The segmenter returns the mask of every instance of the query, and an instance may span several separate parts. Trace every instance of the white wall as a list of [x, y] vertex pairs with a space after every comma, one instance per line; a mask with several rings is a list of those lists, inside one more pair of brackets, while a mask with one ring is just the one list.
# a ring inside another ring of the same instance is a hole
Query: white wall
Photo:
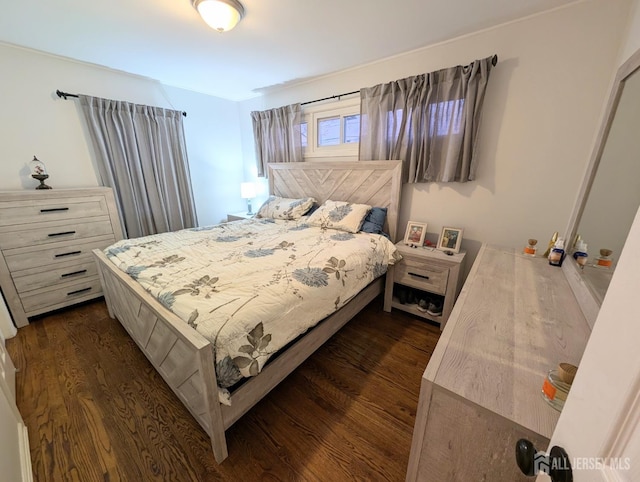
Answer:
[[246, 208], [246, 202], [240, 196], [240, 185], [244, 180], [240, 131], [239, 109], [237, 103], [172, 87], [164, 87], [173, 102], [184, 107], [188, 114], [184, 121], [192, 183], [198, 216], [199, 225], [208, 225], [226, 221], [227, 213], [239, 212]]
[[0, 111], [0, 129], [3, 149], [0, 164], [0, 190], [32, 189], [38, 183], [29, 177], [27, 164], [35, 155], [46, 164], [51, 178], [46, 182], [55, 188], [97, 186], [99, 181], [77, 100], [61, 100], [55, 94], [56, 89], [72, 93], [79, 93], [187, 111], [185, 132], [199, 224], [213, 224], [225, 219], [226, 213], [240, 210], [245, 205], [239, 195], [239, 186], [243, 176], [237, 103], [179, 89], [166, 87], [156, 81], [7, 45], [0, 43], [0, 63], [2, 70], [0, 77], [0, 93], [3, 107]]
[[404, 186], [400, 220], [401, 232], [408, 220], [429, 222], [428, 232], [438, 235], [442, 226], [464, 227], [464, 246], [473, 251], [478, 247], [473, 240], [523, 248], [528, 238], [536, 238], [545, 246], [553, 231], [563, 231], [572, 209], [599, 122], [603, 104], [616, 63], [630, 5], [628, 1], [591, 0], [440, 44], [315, 80], [273, 90], [261, 98], [243, 102], [241, 119], [245, 173], [255, 165], [249, 112], [295, 102], [302, 102], [358, 89], [362, 87], [468, 62], [497, 53], [500, 61], [492, 73], [486, 98], [483, 124], [480, 130], [479, 152], [480, 160], [476, 181], [467, 183], [435, 183]]

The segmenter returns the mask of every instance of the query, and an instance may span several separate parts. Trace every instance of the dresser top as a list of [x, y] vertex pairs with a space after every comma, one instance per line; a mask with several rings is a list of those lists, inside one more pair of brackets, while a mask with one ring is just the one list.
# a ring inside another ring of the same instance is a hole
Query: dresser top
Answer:
[[100, 194], [111, 191], [111, 188], [107, 187], [86, 187], [82, 188], [48, 189], [39, 190], [35, 189], [8, 191], [0, 191], [0, 201], [17, 201], [27, 199], [49, 199], [64, 198], [76, 196], [82, 196]]
[[545, 376], [562, 361], [578, 365], [590, 334], [590, 330], [562, 270], [549, 264], [545, 258], [533, 258], [519, 254], [513, 250], [484, 245], [480, 251], [423, 377], [430, 381], [536, 433], [550, 439], [560, 414], [542, 399], [541, 389]]

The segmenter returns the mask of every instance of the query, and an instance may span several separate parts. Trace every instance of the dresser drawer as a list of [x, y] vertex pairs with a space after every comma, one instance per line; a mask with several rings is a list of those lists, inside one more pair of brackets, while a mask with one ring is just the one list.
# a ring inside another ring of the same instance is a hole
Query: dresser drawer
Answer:
[[21, 271], [15, 275], [13, 279], [16, 289], [21, 295], [27, 292], [56, 285], [61, 283], [82, 280], [98, 275], [97, 264], [91, 259], [84, 262], [64, 264], [55, 268], [49, 267], [45, 270], [41, 268], [36, 268]]
[[39, 290], [23, 296], [21, 298], [24, 309], [27, 313], [39, 311], [46, 311], [55, 309], [99, 296], [103, 293], [100, 281], [98, 277], [93, 277], [78, 283], [70, 283], [57, 286], [49, 290]]
[[0, 226], [19, 225], [28, 225], [34, 223], [53, 221], [63, 221], [109, 214], [108, 207], [104, 196], [93, 196], [89, 197], [67, 198], [59, 200], [49, 199], [22, 201], [10, 201], [0, 203]]
[[27, 227], [23, 225], [11, 226], [0, 232], [0, 249], [4, 250], [9, 249], [30, 246], [42, 245], [51, 243], [107, 235], [112, 234], [113, 230], [111, 223], [108, 216], [102, 216], [97, 218], [89, 218], [85, 220], [76, 220], [69, 222], [48, 222]]
[[70, 265], [93, 259], [91, 252], [94, 249], [103, 249], [116, 241], [112, 235], [93, 238], [85, 241], [57, 243], [44, 247], [19, 248], [10, 250], [3, 251], [7, 265], [12, 273], [14, 278], [21, 276], [17, 271], [27, 270], [33, 268], [41, 268], [43, 272], [49, 269], [55, 268], [59, 265], [70, 266]]
[[449, 268], [436, 266], [427, 263], [421, 260], [405, 257], [402, 261], [395, 266], [394, 281], [398, 283], [435, 293], [444, 295], [446, 291], [449, 272]]

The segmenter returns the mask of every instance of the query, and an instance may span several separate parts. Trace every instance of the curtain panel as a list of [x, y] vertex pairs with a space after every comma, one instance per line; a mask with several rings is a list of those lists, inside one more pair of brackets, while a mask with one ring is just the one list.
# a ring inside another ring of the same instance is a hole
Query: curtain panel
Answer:
[[97, 159], [98, 168], [103, 184], [113, 188], [126, 236], [131, 238], [197, 226], [197, 221], [191, 183], [183, 125], [182, 112], [167, 109], [80, 95], [80, 101]]
[[462, 66], [458, 66], [361, 89], [361, 111], [360, 160], [383, 159], [403, 159], [403, 182], [414, 183], [435, 181], [444, 182], [467, 182], [475, 179], [477, 165], [476, 146], [486, 88], [492, 66], [493, 56]]
[[253, 127], [258, 177], [266, 177], [268, 163], [289, 162], [302, 162], [303, 154], [301, 134], [301, 126], [303, 119], [301, 104], [298, 103], [264, 111], [257, 111], [251, 112]]

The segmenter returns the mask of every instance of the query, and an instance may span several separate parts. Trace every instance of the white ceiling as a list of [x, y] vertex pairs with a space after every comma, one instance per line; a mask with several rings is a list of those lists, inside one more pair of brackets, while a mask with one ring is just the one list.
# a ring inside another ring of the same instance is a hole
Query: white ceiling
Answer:
[[439, 42], [534, 13], [571, 3], [576, 0], [241, 0], [245, 8], [245, 17], [234, 30], [221, 34], [210, 29], [201, 19], [188, 0], [0, 0], [0, 41], [30, 48], [155, 79], [165, 84], [233, 100], [249, 99], [266, 88], [342, 70]]

